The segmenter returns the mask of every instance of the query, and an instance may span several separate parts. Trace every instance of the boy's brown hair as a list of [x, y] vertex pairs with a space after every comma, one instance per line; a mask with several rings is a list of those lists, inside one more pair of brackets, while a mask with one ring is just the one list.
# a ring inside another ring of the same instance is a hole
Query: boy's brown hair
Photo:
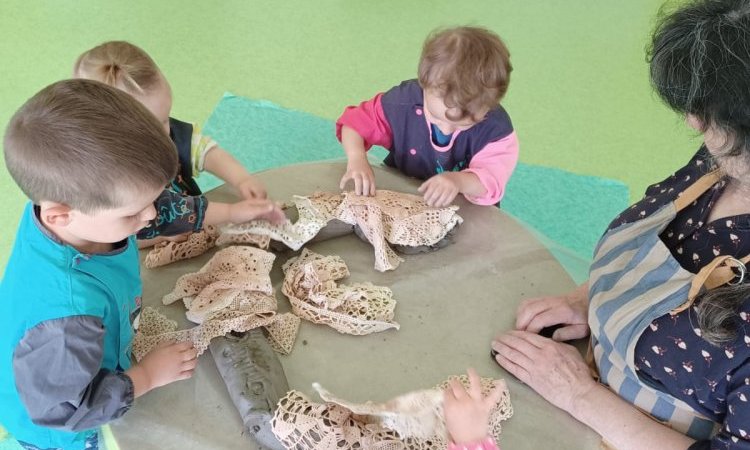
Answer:
[[142, 49], [126, 41], [110, 41], [101, 44], [83, 53], [77, 60], [74, 67], [74, 77], [93, 79], [124, 90], [129, 93], [143, 95], [152, 87], [158, 84], [161, 79], [161, 73], [158, 67], [151, 57]]
[[442, 97], [447, 108], [458, 108], [459, 113], [447, 118], [454, 120], [460, 120], [468, 117], [478, 121], [482, 119], [479, 114], [496, 106], [507, 91], [512, 69], [509, 51], [501, 39], [494, 33], [483, 28], [473, 27], [458, 27], [433, 32], [424, 43], [418, 69], [418, 77], [420, 85], [423, 89], [435, 89]]
[[96, 81], [75, 79], [57, 82], [43, 89], [24, 104], [14, 115], [7, 126], [4, 142], [5, 163], [14, 180], [27, 196], [36, 204], [42, 201], [58, 202], [87, 213], [126, 206], [133, 194], [165, 186], [175, 175], [178, 167], [177, 154], [171, 141], [156, 118], [139, 102], [128, 94]]

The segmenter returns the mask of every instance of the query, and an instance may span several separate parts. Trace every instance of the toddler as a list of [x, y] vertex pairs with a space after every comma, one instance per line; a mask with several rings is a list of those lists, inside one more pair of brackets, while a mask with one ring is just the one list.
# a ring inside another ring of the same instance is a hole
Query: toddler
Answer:
[[[176, 177], [170, 181], [169, 190], [179, 193], [178, 197], [166, 195], [157, 202], [158, 222], [176, 222], [169, 228], [173, 235], [176, 229], [186, 232], [195, 231], [205, 225], [215, 225], [231, 222], [242, 222], [256, 218], [263, 218], [275, 221], [283, 220], [283, 214], [277, 206], [266, 199], [266, 191], [262, 183], [247, 172], [239, 162], [207, 136], [201, 134], [198, 125], [180, 121], [171, 117], [172, 97], [170, 85], [156, 64], [147, 53], [135, 45], [122, 41], [110, 41], [84, 52], [77, 60], [74, 67], [74, 77], [97, 80], [126, 92], [134, 97], [153, 113], [175, 145], [179, 159], [179, 169]], [[194, 179], [203, 170], [210, 172], [235, 188], [245, 200], [234, 204], [227, 204], [207, 201]], [[137, 237], [146, 240], [141, 246], [151, 244], [158, 235], [152, 226], [141, 231]]]
[[373, 172], [365, 152], [374, 144], [384, 147], [390, 152], [383, 162], [405, 174], [425, 181], [418, 189], [428, 205], [438, 207], [448, 206], [458, 194], [463, 194], [472, 204], [493, 205], [499, 202], [518, 160], [518, 141], [507, 113], [498, 103], [506, 93], [512, 68], [507, 48], [498, 36], [485, 29], [473, 27], [458, 27], [434, 33], [425, 42], [419, 64], [417, 80], [409, 80], [356, 106], [349, 106], [338, 120], [336, 130], [348, 160], [347, 169], [340, 182], [342, 190], [349, 180], [353, 180], [355, 194], [374, 195], [376, 188]]

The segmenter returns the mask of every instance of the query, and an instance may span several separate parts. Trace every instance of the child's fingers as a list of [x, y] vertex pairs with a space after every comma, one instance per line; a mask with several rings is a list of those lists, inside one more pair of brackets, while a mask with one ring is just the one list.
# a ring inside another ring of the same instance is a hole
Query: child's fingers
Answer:
[[370, 180], [370, 194], [371, 196], [375, 196], [376, 194], [376, 187], [374, 177], [371, 177]]
[[451, 193], [449, 192], [445, 192], [441, 197], [438, 206], [441, 207], [445, 207], [449, 205], [451, 201]]
[[350, 173], [345, 173], [341, 178], [339, 186], [342, 191], [345, 187], [348, 181], [353, 178], [348, 174]]
[[488, 410], [492, 410], [502, 397], [504, 389], [503, 385], [496, 383], [493, 388], [484, 400], [484, 403]]
[[196, 360], [198, 356], [198, 352], [192, 345], [187, 349], [183, 351], [182, 350], [182, 355], [183, 361], [189, 361]]
[[468, 391], [470, 396], [474, 399], [478, 400], [482, 399], [481, 386], [480, 378], [477, 373], [473, 368], [468, 368], [467, 372], [469, 380], [469, 387]]
[[189, 379], [193, 376], [194, 370], [187, 370], [179, 373], [179, 374], [175, 379], [175, 381], [179, 381]]
[[370, 188], [371, 183], [369, 178], [365, 175], [362, 175], [362, 188], [361, 195], [365, 195], [365, 196], [369, 195], [371, 187]]
[[424, 200], [428, 205], [429, 206], [433, 206], [434, 204], [435, 189], [433, 185], [431, 183], [429, 186], [428, 184], [423, 194]]
[[466, 397], [466, 392], [463, 386], [458, 379], [452, 378], [449, 383], [449, 387], [457, 401]]
[[183, 361], [180, 366], [181, 371], [192, 371], [196, 368], [198, 361], [197, 357], [186, 361]]
[[174, 350], [178, 351], [179, 352], [184, 352], [194, 348], [192, 342], [188, 341], [173, 341], [169, 344], [174, 346]]
[[256, 198], [262, 199], [266, 199], [267, 197], [267, 192], [262, 188], [258, 188], [250, 192]]

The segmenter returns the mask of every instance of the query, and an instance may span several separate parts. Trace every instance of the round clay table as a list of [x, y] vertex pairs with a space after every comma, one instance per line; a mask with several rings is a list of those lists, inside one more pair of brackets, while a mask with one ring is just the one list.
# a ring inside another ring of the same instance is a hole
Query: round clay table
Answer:
[[[471, 205], [461, 196], [455, 201], [464, 220], [455, 237], [455, 243], [433, 253], [403, 256], [404, 260], [396, 270], [383, 273], [374, 270], [374, 254], [370, 245], [351, 235], [311, 244], [307, 247], [320, 254], [342, 256], [352, 275], [345, 282], [368, 281], [391, 288], [397, 303], [395, 318], [402, 328], [364, 336], [343, 335], [328, 327], [303, 321], [292, 354], [279, 357], [291, 388], [302, 391], [314, 401], [321, 401], [310, 387], [315, 380], [339, 397], [358, 402], [387, 400], [409, 391], [430, 388], [452, 375], [464, 373], [467, 367], [475, 367], [481, 376], [506, 379], [515, 415], [504, 423], [500, 444], [504, 449], [599, 449], [599, 438], [594, 432], [551, 405], [496, 364], [490, 357], [490, 343], [495, 333], [513, 328], [517, 304], [524, 298], [566, 292], [575, 286], [565, 271], [532, 234], [499, 208]], [[253, 449], [260, 448], [242, 433], [242, 424], [210, 354], [205, 352], [193, 377], [155, 390], [136, 400], [131, 410], [111, 426], [122, 450], [149, 449]], [[282, 201], [317, 191], [336, 192], [346, 165], [338, 161], [289, 166], [258, 173], [272, 198]], [[156, 307], [183, 328], [194, 326], [185, 319], [182, 302], [163, 307], [160, 299], [172, 290], [179, 276], [200, 269], [215, 253], [214, 249], [200, 257], [151, 270], [143, 268], [144, 305]], [[377, 188], [414, 193], [421, 182], [407, 178], [389, 168], [374, 166]], [[282, 263], [297, 252], [278, 253], [272, 274], [281, 313], [291, 309], [280, 289]], [[213, 201], [230, 201], [236, 197], [224, 186], [208, 194]]]

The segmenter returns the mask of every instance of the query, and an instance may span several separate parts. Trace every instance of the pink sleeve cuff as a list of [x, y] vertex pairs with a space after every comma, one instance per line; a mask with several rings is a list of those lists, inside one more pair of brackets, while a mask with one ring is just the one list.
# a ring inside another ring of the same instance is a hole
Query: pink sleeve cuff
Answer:
[[457, 444], [453, 442], [449, 443], [448, 450], [499, 450], [499, 446], [495, 442], [494, 438], [488, 437], [482, 441], [465, 444]]
[[463, 171], [474, 173], [487, 191], [484, 195], [476, 197], [466, 196], [467, 200], [477, 205], [494, 205], [501, 200], [505, 192], [505, 187], [517, 164], [519, 152], [519, 145], [516, 133], [512, 133], [506, 137], [488, 144], [473, 157], [468, 168]]
[[390, 125], [387, 120], [384, 113], [381, 102], [382, 92], [371, 99], [361, 103], [357, 106], [348, 106], [336, 122], [336, 136], [341, 142], [341, 130], [344, 125], [354, 130], [363, 138], [365, 145], [365, 149], [368, 150], [374, 145], [378, 145], [388, 149], [392, 146], [392, 133]]

